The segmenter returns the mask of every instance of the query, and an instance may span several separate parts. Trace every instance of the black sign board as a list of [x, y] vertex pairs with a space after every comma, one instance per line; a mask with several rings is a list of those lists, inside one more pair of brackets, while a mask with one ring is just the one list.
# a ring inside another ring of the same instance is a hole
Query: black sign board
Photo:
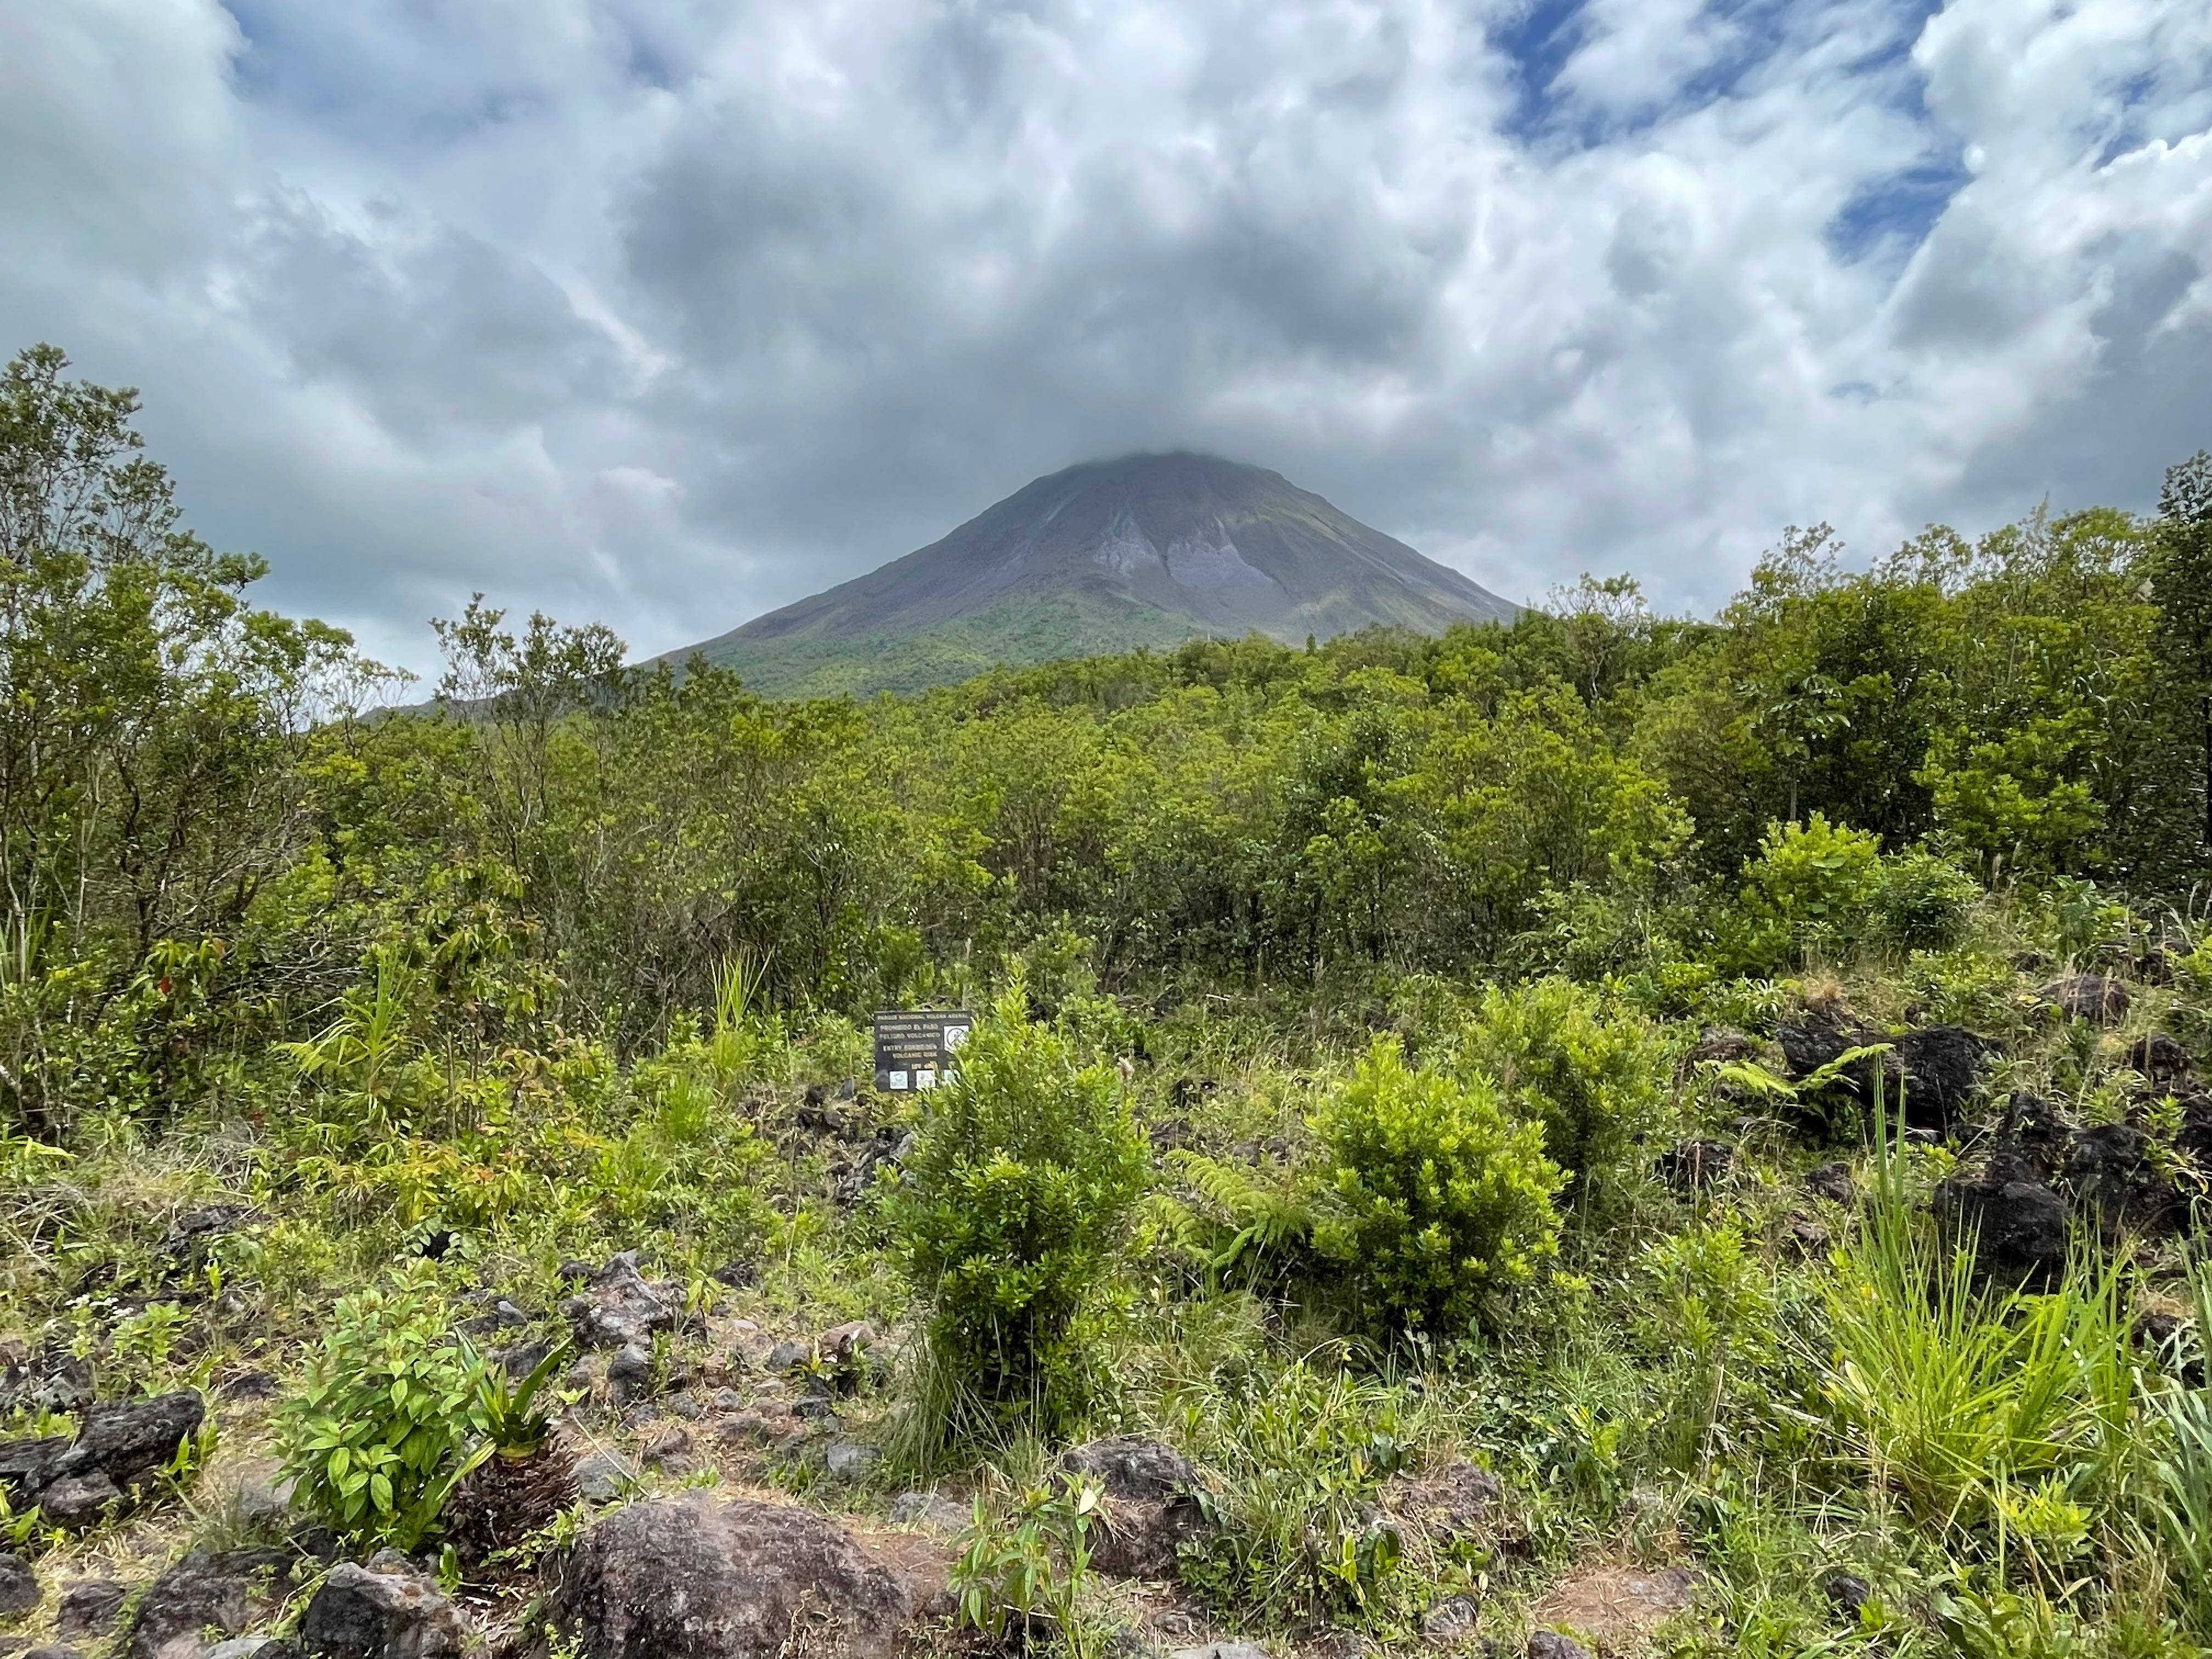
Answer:
[[875, 1088], [881, 1092], [909, 1092], [933, 1088], [957, 1064], [957, 1052], [972, 1030], [975, 1017], [971, 1011], [957, 1010], [878, 1011], [874, 1018]]

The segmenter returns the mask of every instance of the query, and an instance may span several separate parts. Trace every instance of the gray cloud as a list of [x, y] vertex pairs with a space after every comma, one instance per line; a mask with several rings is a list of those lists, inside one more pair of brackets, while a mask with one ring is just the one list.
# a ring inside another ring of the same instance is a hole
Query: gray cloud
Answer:
[[2212, 440], [2212, 14], [2182, 0], [1811, 0], [1521, 6], [1516, 0], [1130, 0], [702, 6], [688, 0], [503, 0], [464, 8], [276, 0], [92, 0], [0, 10], [0, 346], [54, 338], [95, 376], [145, 388], [149, 429], [207, 532], [272, 559], [271, 599], [356, 626], [374, 650], [422, 665], [426, 617], [481, 587], [513, 604], [610, 620], [645, 651], [699, 637], [909, 550], [1040, 472], [1095, 455], [1187, 443], [1269, 465], [1516, 598], [1586, 569], [1632, 568], [1668, 604], [1716, 604], [1786, 522], [1832, 519], [1868, 554], [1937, 516], [1977, 528], [2051, 499], [2148, 506], [2163, 464]]

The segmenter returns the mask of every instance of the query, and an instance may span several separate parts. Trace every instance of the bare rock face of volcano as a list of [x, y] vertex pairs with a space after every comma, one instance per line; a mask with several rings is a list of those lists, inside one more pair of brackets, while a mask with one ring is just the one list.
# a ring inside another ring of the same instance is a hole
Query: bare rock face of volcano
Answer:
[[944, 682], [986, 667], [1258, 631], [1290, 642], [1382, 624], [1437, 634], [1456, 623], [1510, 621], [1519, 608], [1267, 471], [1198, 454], [1172, 453], [1086, 464], [1036, 481], [926, 548], [684, 652], [732, 666], [763, 691], [860, 690]]

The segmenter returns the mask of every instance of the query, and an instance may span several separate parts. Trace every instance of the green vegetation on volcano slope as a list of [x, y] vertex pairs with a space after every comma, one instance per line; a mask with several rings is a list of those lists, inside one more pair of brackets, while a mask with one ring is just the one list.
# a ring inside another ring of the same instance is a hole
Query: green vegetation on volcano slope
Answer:
[[[571, 1497], [575, 1453], [595, 1442], [653, 1492], [776, 1486], [866, 1518], [932, 1480], [981, 1510], [955, 1577], [975, 1622], [1082, 1658], [1162, 1605], [1076, 1547], [1096, 1508], [1046, 1475], [1064, 1442], [1121, 1431], [1182, 1457], [1207, 1497], [1155, 1566], [1186, 1620], [1301, 1649], [1521, 1640], [1543, 1626], [1671, 1654], [2197, 1655], [2212, 1641], [2212, 1425], [2197, 1209], [2212, 1134], [2202, 594], [2212, 589], [2212, 458], [2177, 467], [2158, 517], [2092, 509], [1966, 538], [1937, 530], [1864, 571], [1793, 534], [1714, 622], [1655, 618], [1625, 581], [1587, 583], [1551, 613], [1432, 638], [1376, 630], [1305, 650], [1247, 638], [998, 672], [910, 699], [763, 701], [721, 672], [629, 674], [611, 635], [477, 609], [441, 631], [469, 718], [349, 716], [383, 681], [339, 634], [254, 607], [256, 566], [191, 537], [129, 428], [132, 405], [37, 352], [0, 383], [0, 860], [9, 898], [0, 967], [0, 1483], [16, 1627], [51, 1638], [64, 1586], [113, 1577], [136, 1594], [191, 1546], [255, 1565], [220, 1620], [274, 1629], [333, 1551], [451, 1550], [470, 1620], [503, 1638], [612, 1497]], [[202, 1391], [217, 1431], [124, 1471], [121, 1491], [43, 1476], [88, 1406]], [[974, 1063], [931, 1107], [870, 1088], [869, 1012], [915, 1003], [978, 1007]], [[1877, 1138], [1873, 1095], [1914, 1133]]]
[[1002, 605], [908, 635], [852, 638], [815, 635], [719, 642], [700, 653], [704, 660], [738, 672], [747, 688], [763, 696], [788, 700], [844, 696], [865, 697], [884, 692], [904, 696], [960, 682], [1000, 667], [1022, 668], [1110, 651], [1171, 648], [1203, 635], [1203, 627], [1173, 613], [1099, 601], [1061, 600]]

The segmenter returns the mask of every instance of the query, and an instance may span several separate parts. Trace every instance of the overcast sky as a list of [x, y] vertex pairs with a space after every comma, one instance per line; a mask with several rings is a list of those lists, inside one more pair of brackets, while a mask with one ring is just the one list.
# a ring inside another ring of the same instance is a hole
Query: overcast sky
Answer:
[[1515, 599], [1586, 570], [1634, 572], [1668, 608], [1712, 608], [1786, 523], [1830, 520], [1867, 556], [1934, 519], [1984, 528], [2036, 506], [2151, 505], [2161, 469], [2212, 439], [2212, 6], [2201, 0], [0, 0], [0, 351], [51, 339], [90, 377], [143, 388], [145, 428], [204, 534], [271, 561], [266, 601], [349, 625], [386, 659], [429, 665], [428, 618], [468, 595], [612, 623], [642, 653], [708, 635], [926, 543], [1042, 471], [1136, 448], [1199, 447], [1267, 465]]

